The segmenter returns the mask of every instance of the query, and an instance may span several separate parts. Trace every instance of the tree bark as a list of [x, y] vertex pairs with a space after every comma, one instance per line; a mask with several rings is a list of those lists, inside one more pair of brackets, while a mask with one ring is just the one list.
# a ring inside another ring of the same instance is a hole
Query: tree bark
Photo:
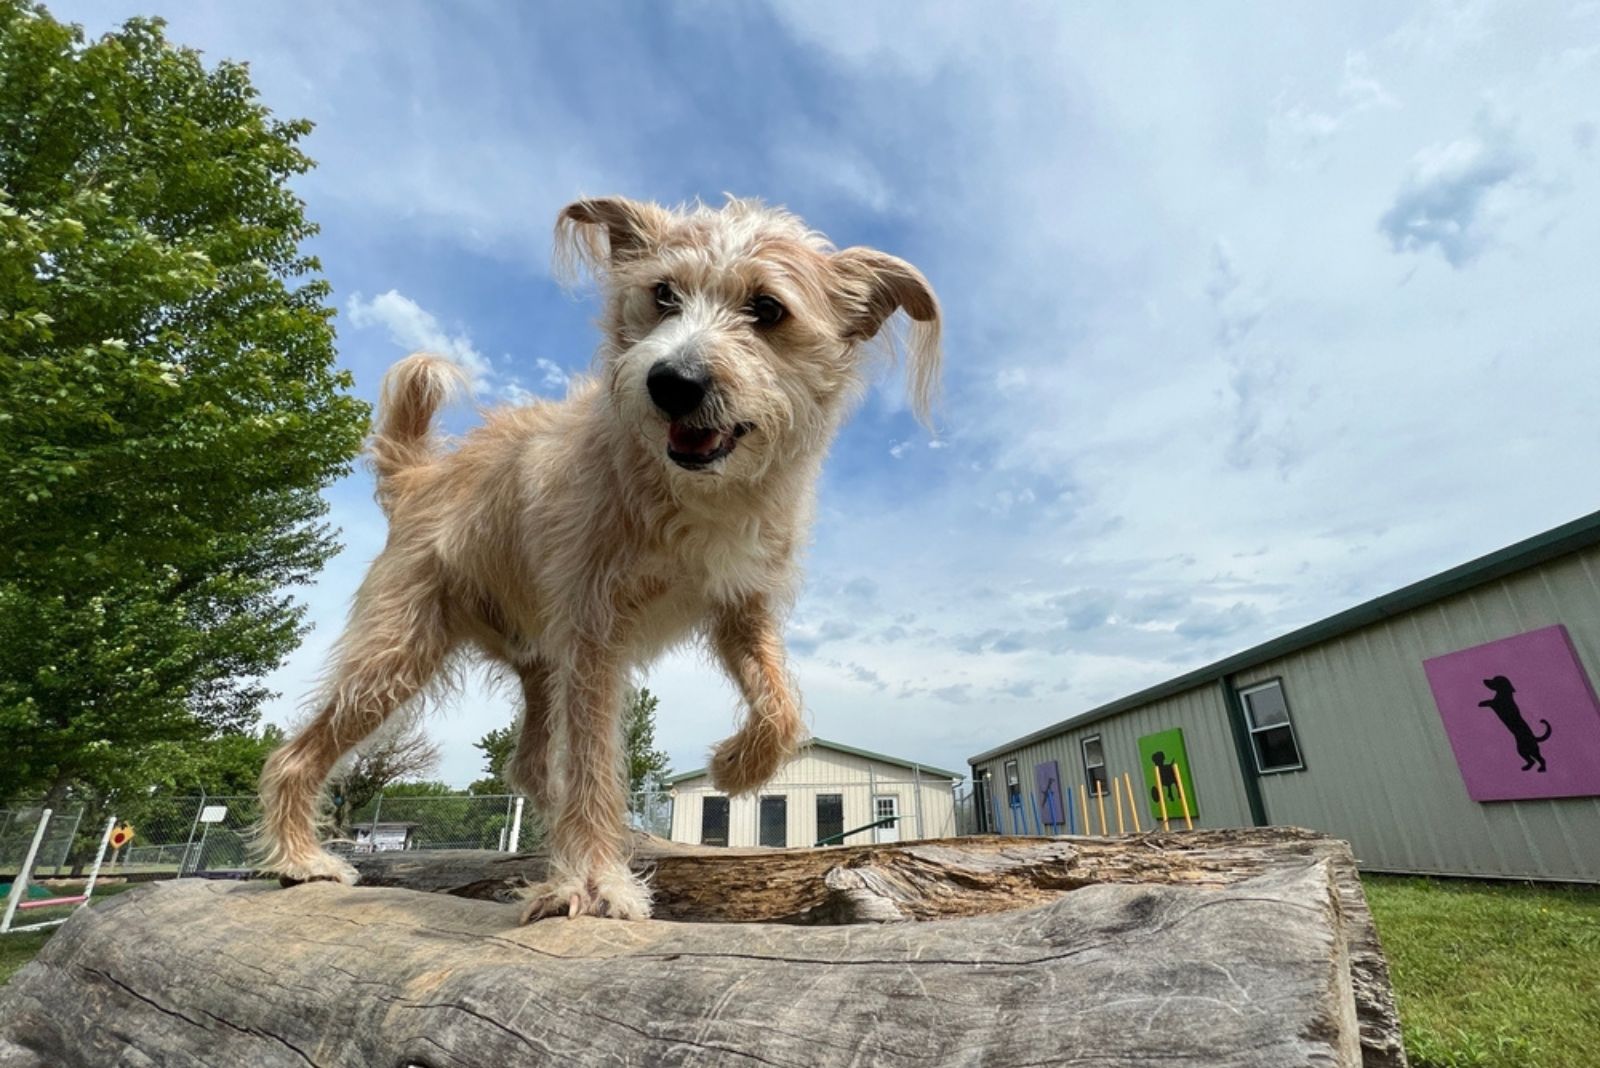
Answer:
[[719, 850], [639, 838], [634, 865], [651, 874], [657, 918], [643, 923], [555, 919], [520, 928], [506, 899], [521, 881], [542, 878], [544, 857], [474, 852], [379, 854], [358, 858], [364, 886], [233, 884], [187, 880], [154, 884], [79, 913], [0, 994], [0, 1068], [75, 1065], [446, 1066], [548, 1064], [1004, 1065], [1198, 1066], [1405, 1065], [1386, 969], [1347, 846], [1310, 832], [1277, 829], [1154, 834], [1116, 839], [981, 837], [825, 849]]

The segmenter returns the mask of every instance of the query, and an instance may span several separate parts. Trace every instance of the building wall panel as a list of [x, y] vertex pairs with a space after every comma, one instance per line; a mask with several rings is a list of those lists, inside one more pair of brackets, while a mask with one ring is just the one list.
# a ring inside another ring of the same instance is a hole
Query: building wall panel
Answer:
[[1589, 549], [1496, 581], [1252, 669], [1238, 677], [1239, 686], [1282, 676], [1307, 767], [1304, 771], [1262, 776], [1261, 786], [1270, 821], [1319, 828], [1349, 839], [1360, 861], [1369, 868], [1454, 874], [1600, 881], [1600, 798], [1567, 798], [1478, 803], [1469, 798], [1422, 666], [1428, 658], [1558, 623], [1566, 625], [1592, 683], [1600, 666], [1600, 551]]
[[[1251, 822], [1247, 800], [1239, 774], [1236, 750], [1219, 686], [1195, 689], [1136, 710], [1047, 738], [977, 766], [990, 770], [1005, 834], [1012, 832], [1012, 815], [1006, 804], [1004, 763], [1016, 757], [1022, 781], [1024, 809], [1031, 831], [1034, 811], [1028, 802], [1035, 764], [1055, 759], [1073, 792], [1078, 833], [1083, 833], [1081, 806], [1076, 796], [1086, 782], [1081, 746], [1086, 737], [1101, 736], [1108, 775], [1120, 778], [1127, 772], [1142, 801], [1144, 788], [1138, 746], [1139, 737], [1174, 727], [1182, 727], [1200, 807], [1199, 827], [1249, 826]], [[1101, 826], [1097, 806], [1090, 802], [1090, 832], [1098, 834]], [[1106, 798], [1108, 831], [1116, 832], [1113, 798]], [[1149, 809], [1140, 807], [1140, 818], [1149, 830]]]
[[[759, 841], [759, 796], [786, 796], [788, 846], [811, 846], [817, 839], [816, 799], [819, 794], [838, 794], [842, 796], [844, 828], [848, 831], [874, 822], [874, 796], [895, 796], [898, 802], [902, 840], [955, 834], [954, 784], [947, 778], [817, 746], [804, 749], [780, 769], [773, 779], [755, 795], [729, 799], [729, 845], [754, 847]], [[701, 836], [703, 798], [722, 795], [714, 790], [707, 775], [677, 782], [671, 787], [673, 799], [672, 839], [698, 843]], [[869, 831], [849, 838], [849, 844], [871, 843], [875, 833]]]
[[[1369, 869], [1481, 876], [1600, 881], [1600, 798], [1565, 798], [1478, 803], [1469, 798], [1422, 665], [1429, 658], [1557, 623], [1566, 625], [1591, 684], [1600, 683], [1600, 546], [1589, 546], [1240, 671], [1233, 680], [1239, 689], [1270, 679], [1281, 678], [1305, 768], [1260, 776], [1259, 785], [1269, 821], [1321, 830], [1350, 840], [1360, 862]], [[1173, 726], [1183, 727], [1199, 794], [1203, 827], [1248, 825], [1251, 820], [1220, 685], [1209, 683], [1027, 744], [975, 765], [975, 771], [989, 770], [1005, 831], [1011, 831], [1011, 815], [1005, 804], [1004, 762], [1017, 758], [1024, 791], [1031, 789], [1033, 764], [1054, 758], [1075, 790], [1084, 779], [1080, 743], [1093, 733], [1102, 736], [1109, 773], [1138, 772], [1137, 737]]]

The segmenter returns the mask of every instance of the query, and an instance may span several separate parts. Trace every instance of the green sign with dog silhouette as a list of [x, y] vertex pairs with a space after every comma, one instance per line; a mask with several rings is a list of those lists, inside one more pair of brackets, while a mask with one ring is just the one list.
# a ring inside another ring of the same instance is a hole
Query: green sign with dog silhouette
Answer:
[[1188, 816], [1192, 819], [1199, 818], [1198, 797], [1181, 728], [1174, 728], [1140, 737], [1138, 743], [1145, 787], [1145, 796], [1152, 818], [1161, 819], [1163, 800], [1167, 821], [1183, 821], [1186, 803]]

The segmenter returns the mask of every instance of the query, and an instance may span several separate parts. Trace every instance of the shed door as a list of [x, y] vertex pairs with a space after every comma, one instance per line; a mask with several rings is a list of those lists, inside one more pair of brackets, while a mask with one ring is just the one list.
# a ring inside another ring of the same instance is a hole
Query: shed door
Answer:
[[893, 818], [893, 822], [874, 828], [874, 841], [878, 843], [891, 843], [900, 841], [898, 797], [894, 795], [880, 795], [874, 797], [874, 820], [881, 820]]

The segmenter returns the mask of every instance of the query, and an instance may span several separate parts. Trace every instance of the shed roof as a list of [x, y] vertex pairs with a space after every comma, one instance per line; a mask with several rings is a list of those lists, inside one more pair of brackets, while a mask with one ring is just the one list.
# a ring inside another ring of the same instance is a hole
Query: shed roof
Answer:
[[1221, 679], [1472, 588], [1600, 543], [1600, 510], [1580, 518], [1313, 623], [1180, 676], [1074, 716], [969, 758], [974, 765], [1077, 727], [1090, 724]]
[[[812, 737], [804, 745], [819, 747], [909, 769], [937, 777], [959, 780], [966, 778], [965, 773], [951, 771], [833, 742], [828, 740]], [[663, 785], [672, 785], [696, 778], [708, 775], [708, 769], [703, 768], [667, 777], [662, 780]]]

